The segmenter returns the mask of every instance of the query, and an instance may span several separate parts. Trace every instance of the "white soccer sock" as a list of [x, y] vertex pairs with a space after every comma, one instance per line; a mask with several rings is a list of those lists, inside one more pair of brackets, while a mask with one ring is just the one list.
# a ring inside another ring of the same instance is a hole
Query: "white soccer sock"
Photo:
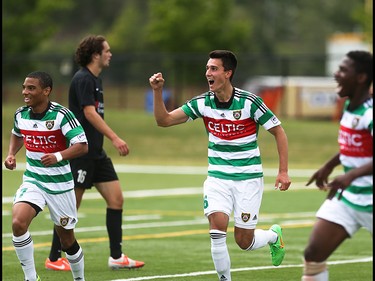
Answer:
[[325, 261], [321, 262], [311, 262], [313, 261], [308, 262], [304, 260], [304, 264], [303, 273], [301, 280], [304, 281], [327, 281], [329, 280], [329, 276], [327, 266]]
[[219, 279], [225, 281], [231, 281], [230, 266], [231, 266], [229, 253], [226, 242], [226, 232], [221, 231], [217, 230], [210, 230], [211, 244], [211, 253], [212, 257]]
[[[85, 281], [84, 274], [84, 257], [83, 252], [81, 246], [75, 255], [70, 255], [67, 253], [66, 252], [66, 257], [68, 260], [70, 264], [72, 273], [74, 280], [76, 280]], [[82, 278], [80, 279], [77, 278]]]
[[328, 270], [326, 270], [316, 275], [310, 276], [305, 276], [307, 275], [302, 276], [302, 281], [326, 281], [330, 280], [328, 278], [329, 274], [328, 276]]
[[277, 235], [274, 231], [270, 230], [255, 229], [254, 234], [254, 240], [251, 246], [247, 249], [245, 250], [255, 250], [263, 247], [269, 244], [270, 243], [275, 243], [277, 240]]
[[22, 235], [17, 237], [13, 235], [12, 239], [15, 250], [18, 258], [20, 262], [24, 273], [25, 279], [26, 280], [36, 280], [37, 273], [36, 272], [34, 260], [34, 255], [33, 241], [29, 232], [28, 230], [26, 233]]

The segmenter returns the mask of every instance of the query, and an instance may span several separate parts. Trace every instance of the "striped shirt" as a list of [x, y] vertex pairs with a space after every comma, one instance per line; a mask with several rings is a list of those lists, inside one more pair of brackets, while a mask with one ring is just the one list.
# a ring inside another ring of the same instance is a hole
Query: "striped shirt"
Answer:
[[[369, 99], [353, 111], [348, 111], [347, 107], [350, 101], [346, 101], [342, 118], [341, 119], [338, 140], [340, 151], [340, 160], [345, 172], [363, 165], [373, 160], [373, 98]], [[372, 212], [373, 208], [373, 179], [372, 175], [366, 175], [355, 179], [344, 191], [341, 200], [351, 207], [359, 211]], [[338, 196], [339, 191], [336, 195]]]
[[249, 92], [234, 87], [234, 91], [230, 102], [223, 107], [212, 92], [207, 92], [186, 102], [181, 108], [189, 117], [188, 121], [202, 118], [204, 122], [208, 136], [208, 175], [217, 178], [231, 180], [244, 180], [255, 178], [263, 177], [263, 171], [257, 139], [259, 125], [268, 130], [282, 123], [278, 119], [264, 103], [261, 98]]
[[15, 113], [14, 126], [11, 132], [18, 137], [22, 137], [26, 151], [26, 169], [23, 176], [23, 181], [31, 182], [46, 192], [52, 194], [57, 194], [66, 192], [74, 188], [74, 184], [69, 162], [68, 160], [64, 160], [46, 168], [41, 162], [41, 157], [45, 154], [59, 152], [76, 143], [87, 143], [86, 137], [82, 127], [71, 111], [57, 103], [51, 102], [48, 109], [43, 116], [39, 116], [33, 114], [31, 108], [26, 106], [18, 108]]

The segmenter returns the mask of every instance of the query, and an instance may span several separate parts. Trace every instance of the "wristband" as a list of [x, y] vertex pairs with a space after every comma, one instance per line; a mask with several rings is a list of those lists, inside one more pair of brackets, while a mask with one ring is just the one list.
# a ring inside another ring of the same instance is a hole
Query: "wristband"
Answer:
[[59, 162], [63, 160], [63, 158], [60, 152], [58, 152], [54, 153], [54, 154], [57, 160], [57, 162]]

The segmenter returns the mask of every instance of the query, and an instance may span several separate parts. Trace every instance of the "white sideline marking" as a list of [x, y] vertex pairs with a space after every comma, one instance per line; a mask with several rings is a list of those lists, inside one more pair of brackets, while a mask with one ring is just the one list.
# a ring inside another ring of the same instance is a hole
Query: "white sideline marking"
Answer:
[[[139, 198], [152, 197], [161, 196], [184, 195], [191, 195], [202, 194], [204, 188], [200, 187], [187, 187], [183, 188], [174, 188], [158, 189], [144, 190], [128, 191], [124, 191], [123, 194], [124, 198]], [[86, 192], [84, 195], [83, 200], [92, 199], [101, 199], [102, 197], [100, 193], [96, 192]], [[13, 197], [2, 197], [2, 204], [9, 203], [13, 203]]]
[[[112, 281], [136, 281], [147, 280], [162, 279], [166, 279], [182, 277], [198, 276], [207, 275], [211, 275], [216, 274], [216, 271], [203, 271], [199, 272], [194, 272], [181, 274], [165, 275], [150, 276], [131, 278], [125, 279], [121, 279], [109, 280]], [[282, 265], [277, 267], [273, 266], [248, 267], [244, 268], [239, 268], [231, 269], [231, 272], [249, 271], [260, 270], [275, 269], [286, 268], [303, 267], [303, 264], [297, 264], [295, 265]], [[326, 263], [329, 265], [345, 264], [354, 263], [372, 262], [373, 258], [371, 257], [365, 257], [367, 258], [355, 259], [351, 260], [329, 261]]]
[[[207, 218], [202, 219], [188, 220], [177, 221], [163, 222], [152, 222], [144, 223], [128, 224], [122, 226], [122, 230], [135, 229], [153, 228], [162, 227], [182, 226], [193, 225], [200, 225], [207, 224]], [[81, 233], [100, 231], [105, 231], [107, 230], [106, 226], [93, 226], [91, 227], [78, 227], [74, 229], [74, 233]], [[34, 236], [42, 236], [51, 235], [53, 230], [52, 231], [52, 227], [50, 230], [42, 231], [33, 231], [32, 234]], [[4, 233], [1, 238], [7, 238], [12, 237], [12, 233]]]
[[[207, 225], [207, 218], [198, 218], [191, 220], [186, 220], [163, 222], [154, 222], [142, 223], [128, 224], [122, 226], [122, 230], [137, 229], [151, 228], [166, 227], [178, 226], [199, 225]], [[99, 231], [107, 231], [106, 226], [94, 226], [90, 227], [78, 227], [74, 229], [75, 233], [82, 233]], [[285, 226], [290, 226], [304, 224], [312, 225], [314, 221], [313, 219], [310, 220], [307, 219], [303, 220], [299, 220], [280, 222]], [[48, 230], [42, 231], [33, 231], [32, 234], [34, 236], [46, 236], [52, 234], [52, 229]], [[263, 223], [270, 221], [276, 217], [283, 218], [282, 216], [276, 215], [264, 215], [264, 218], [262, 220]], [[297, 213], [295, 214], [290, 214], [298, 216], [298, 214], [305, 214], [304, 218], [305, 217], [313, 217], [315, 213]], [[8, 238], [12, 237], [12, 233], [3, 233], [1, 238]], [[299, 216], [300, 217], [304, 216]]]
[[[187, 166], [164, 166], [142, 165], [133, 165], [115, 164], [115, 168], [118, 173], [131, 173], [166, 174], [186, 174], [207, 175], [207, 167]], [[201, 194], [203, 187], [185, 187], [185, 188], [144, 190], [132, 191], [127, 191], [123, 192], [124, 198], [154, 197], [155, 196], [188, 195]], [[311, 169], [290, 169], [289, 172], [290, 177], [309, 177], [316, 171]], [[85, 193], [84, 199], [101, 199], [101, 194], [97, 193]], [[315, 188], [313, 187], [305, 187], [306, 182], [292, 182], [291, 191], [294, 187], [299, 186], [298, 189], [309, 188]], [[269, 176], [276, 175], [278, 170], [276, 169], [270, 169], [264, 168], [264, 176]], [[2, 197], [2, 204], [11, 203], [13, 202], [13, 197]], [[25, 163], [17, 163], [17, 170], [25, 170]], [[273, 184], [265, 184], [265, 190], [269, 190], [274, 188]], [[335, 170], [332, 175], [338, 174]], [[4, 166], [2, 170], [7, 170]]]
[[[180, 166], [140, 165], [114, 164], [116, 172], [121, 173], [133, 173], [156, 174], [184, 174], [207, 175], [207, 166]], [[292, 177], [310, 177], [318, 169], [289, 169], [288, 173]], [[267, 176], [277, 175], [279, 169], [275, 168], [263, 168], [264, 175]], [[17, 170], [25, 170], [25, 163], [17, 163]], [[334, 170], [332, 175], [339, 174], [341, 171]], [[3, 170], [7, 170], [3, 165]]]
[[[123, 194], [124, 198], [141, 198], [163, 196], [191, 195], [203, 194], [203, 187], [184, 187], [180, 188], [176, 188], [154, 189], [146, 190], [124, 191]], [[103, 197], [97, 192], [85, 192], [83, 199], [86, 200], [100, 199]], [[311, 189], [311, 187], [305, 187], [303, 183], [293, 182], [292, 184], [293, 186], [289, 189], [292, 190]], [[2, 204], [9, 204], [13, 202], [13, 197], [2, 197]], [[274, 184], [265, 184], [264, 187], [265, 191], [270, 190], [274, 190]]]

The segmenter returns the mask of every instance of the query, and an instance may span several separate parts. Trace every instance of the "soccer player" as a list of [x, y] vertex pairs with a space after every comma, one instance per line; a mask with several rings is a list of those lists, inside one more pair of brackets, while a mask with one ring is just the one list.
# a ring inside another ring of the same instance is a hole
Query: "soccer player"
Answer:
[[[340, 98], [347, 97], [341, 119], [338, 140], [340, 151], [324, 164], [318, 171], [314, 173], [307, 183], [307, 186], [314, 181], [319, 189], [329, 191], [327, 198], [317, 212], [317, 219], [315, 223], [307, 246], [304, 251], [304, 265], [302, 281], [327, 281], [329, 277], [326, 260], [344, 240], [351, 237], [362, 227], [366, 228], [372, 235], [373, 231], [373, 116], [373, 100], [370, 90], [373, 78], [373, 57], [368, 51], [349, 51], [340, 64], [338, 70], [334, 73], [334, 77], [338, 84], [337, 93]], [[329, 176], [337, 165], [342, 164], [345, 173], [329, 180]]]
[[235, 223], [234, 230], [236, 242], [240, 248], [247, 251], [254, 250], [269, 245], [271, 253], [272, 264], [276, 266], [280, 265], [284, 257], [285, 253], [281, 227], [275, 223], [269, 230], [255, 229], [258, 221], [260, 208], [264, 187], [263, 173], [259, 148], [257, 142], [258, 129], [260, 125], [275, 137], [279, 159], [279, 169], [274, 188], [283, 191], [288, 189], [291, 183], [288, 173], [288, 146], [287, 137], [278, 118], [269, 110], [260, 97], [235, 87], [231, 83], [237, 64], [236, 54], [226, 50], [216, 50], [209, 53], [209, 57], [206, 67], [206, 78], [208, 82], [209, 91], [193, 98], [180, 107], [170, 112], [167, 111], [162, 98], [162, 89], [165, 82], [161, 72], [150, 76], [149, 82], [153, 90], [154, 100], [154, 115], [158, 126], [167, 127], [183, 123], [202, 117], [208, 134], [208, 176], [204, 183], [204, 212], [208, 219], [211, 242], [211, 254], [220, 281], [231, 281], [230, 264], [230, 258], [226, 244], [227, 230], [230, 216], [233, 210]]
[[16, 154], [24, 144], [26, 151], [26, 169], [23, 176], [23, 182], [15, 194], [12, 212], [12, 218], [13, 244], [24, 273], [25, 279], [29, 281], [41, 280], [36, 271], [34, 260], [33, 240], [29, 231], [29, 227], [33, 219], [48, 205], [51, 218], [54, 223], [54, 228], [61, 240], [62, 249], [66, 254], [67, 259], [70, 265], [74, 280], [84, 280], [84, 257], [83, 252], [74, 235], [74, 227], [78, 221], [77, 216], [75, 195], [71, 169], [68, 160], [84, 155], [89, 150], [84, 130], [72, 112], [59, 104], [49, 100], [53, 85], [51, 76], [44, 72], [31, 72], [24, 80], [22, 93], [26, 106], [21, 107], [15, 112], [14, 125], [11, 136], [8, 154], [4, 163], [6, 168], [12, 170], [16, 168]]
[[[131, 259], [122, 252], [122, 229], [123, 195], [118, 177], [111, 160], [107, 155], [103, 148], [104, 136], [108, 138], [117, 150], [120, 156], [126, 156], [129, 152], [129, 148], [126, 142], [115, 133], [104, 120], [104, 105], [102, 81], [99, 76], [103, 69], [109, 66], [112, 55], [109, 44], [103, 36], [90, 35], [84, 38], [80, 43], [75, 53], [75, 58], [80, 67], [72, 79], [69, 92], [69, 107], [75, 114], [85, 130], [89, 143], [89, 149], [88, 154], [70, 161], [75, 185], [75, 191], [77, 203], [77, 208], [79, 208], [85, 190], [95, 186], [106, 202], [107, 206], [106, 213], [106, 225], [109, 238], [110, 254], [108, 261], [108, 266], [113, 269], [126, 268], [139, 268], [144, 266], [144, 262]], [[68, 266], [64, 258], [61, 258], [59, 240], [55, 232], [50, 253], [44, 264], [47, 269], [58, 270], [67, 270]]]

